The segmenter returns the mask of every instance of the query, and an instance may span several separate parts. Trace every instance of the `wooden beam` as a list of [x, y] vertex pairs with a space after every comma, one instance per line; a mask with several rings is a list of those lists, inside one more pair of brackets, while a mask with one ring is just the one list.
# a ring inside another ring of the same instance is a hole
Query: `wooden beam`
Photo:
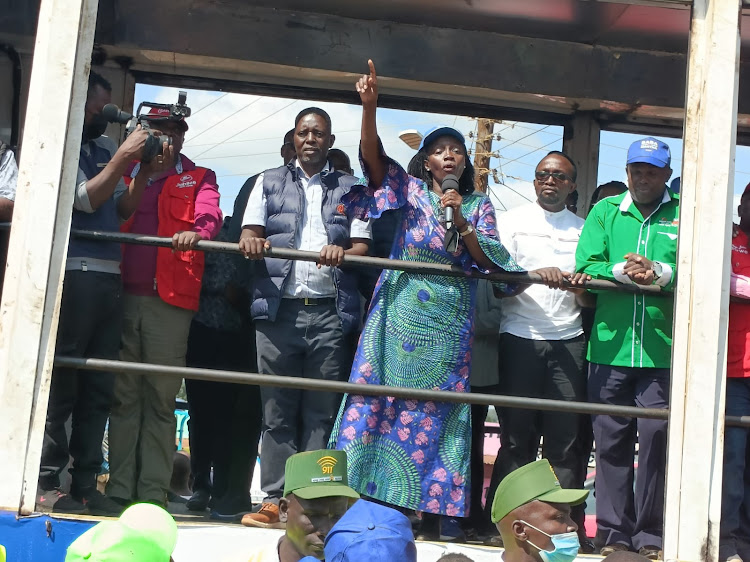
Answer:
[[22, 142], [23, 148], [0, 316], [0, 422], [3, 434], [0, 449], [3, 477], [0, 481], [0, 509], [20, 510], [24, 515], [34, 511], [40, 457], [58, 320], [58, 316], [77, 170], [87, 84], [99, 0], [42, 0], [37, 32], [27, 112]]
[[665, 560], [698, 561], [716, 561], [718, 557], [723, 449], [724, 407], [730, 264], [730, 232], [737, 116], [740, 42], [739, 19], [741, 5], [739, 0], [694, 0], [689, 47], [680, 213], [680, 218], [671, 379], [669, 436], [668, 440], [664, 553]]
[[593, 193], [597, 186], [600, 142], [600, 126], [593, 112], [576, 112], [569, 124], [565, 126], [563, 140], [563, 152], [570, 156], [576, 164], [577, 170], [577, 176], [576, 183], [579, 196], [578, 203], [578, 215], [585, 218], [589, 208], [589, 202]]
[[495, 121], [490, 119], [479, 118], [477, 121], [474, 154], [475, 182], [475, 189], [484, 193], [487, 193], [488, 177], [490, 172], [489, 165], [492, 154], [493, 134]]

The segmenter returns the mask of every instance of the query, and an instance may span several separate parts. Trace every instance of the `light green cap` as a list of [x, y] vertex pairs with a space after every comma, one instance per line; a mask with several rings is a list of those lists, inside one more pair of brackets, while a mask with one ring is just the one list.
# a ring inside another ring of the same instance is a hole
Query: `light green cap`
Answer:
[[164, 509], [152, 504], [137, 504], [127, 509], [117, 521], [103, 521], [79, 536], [68, 548], [65, 562], [131, 562], [137, 560], [147, 560], [151, 562], [169, 562], [173, 550], [176, 543], [177, 528], [173, 518]]
[[551, 503], [560, 503], [574, 505], [582, 503], [588, 495], [588, 490], [576, 489], [563, 489], [560, 484], [548, 460], [542, 459], [523, 466], [508, 474], [501, 482], [497, 488], [492, 506], [491, 517], [493, 523], [497, 523], [513, 510], [534, 500], [539, 500]]
[[294, 454], [288, 458], [285, 467], [285, 479], [284, 496], [292, 493], [303, 499], [314, 499], [337, 496], [342, 496], [354, 499], [359, 499], [359, 494], [348, 486], [347, 463], [346, 452], [338, 450], [318, 450]]

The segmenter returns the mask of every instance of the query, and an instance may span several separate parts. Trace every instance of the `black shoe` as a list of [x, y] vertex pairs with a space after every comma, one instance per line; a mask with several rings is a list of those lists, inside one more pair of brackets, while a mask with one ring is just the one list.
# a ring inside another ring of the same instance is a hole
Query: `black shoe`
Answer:
[[82, 504], [86, 506], [90, 515], [114, 517], [119, 517], [124, 510], [124, 506], [119, 502], [101, 493], [97, 490], [93, 489], [82, 494], [80, 498]]
[[252, 512], [252, 504], [249, 497], [230, 496], [226, 496], [213, 502], [210, 514], [210, 519], [229, 522], [236, 521], [240, 521], [245, 514]]
[[187, 501], [185, 505], [188, 510], [193, 511], [204, 511], [207, 509], [209, 502], [211, 498], [209, 490], [199, 489], [195, 490], [191, 498]]
[[73, 514], [85, 514], [87, 510], [85, 505], [70, 496], [58, 487], [50, 490], [37, 489], [36, 510], [44, 512], [70, 513]]
[[580, 542], [579, 551], [580, 554], [592, 554], [595, 552], [596, 548], [593, 542], [587, 537], [579, 537], [579, 544]]
[[649, 545], [642, 547], [638, 550], [638, 554], [642, 556], [651, 560], [662, 560], [663, 558], [662, 550], [660, 547], [652, 545]]
[[629, 551], [630, 549], [626, 545], [619, 543], [615, 543], [604, 546], [600, 551], [600, 556], [605, 557], [608, 555], [618, 551]]
[[178, 495], [170, 490], [167, 492], [167, 496], [168, 502], [173, 503], [186, 504], [189, 498], [186, 498], [182, 496]]
[[63, 494], [53, 506], [53, 512], [58, 513], [84, 514], [88, 513], [88, 509], [86, 505], [69, 494]]

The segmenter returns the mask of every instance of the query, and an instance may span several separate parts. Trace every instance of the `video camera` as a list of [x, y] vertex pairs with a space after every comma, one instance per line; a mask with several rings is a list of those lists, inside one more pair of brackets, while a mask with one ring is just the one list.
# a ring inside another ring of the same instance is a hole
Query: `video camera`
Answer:
[[182, 121], [191, 115], [191, 110], [186, 104], [187, 91], [179, 91], [177, 104], [160, 104], [152, 102], [142, 102], [139, 106], [135, 116], [121, 110], [115, 104], [106, 104], [101, 113], [108, 122], [114, 122], [123, 124], [127, 123], [125, 137], [132, 133], [138, 124], [149, 133], [142, 154], [141, 162], [148, 163], [156, 156], [162, 154], [164, 142], [172, 146], [172, 140], [168, 135], [155, 135], [154, 128], [158, 131], [160, 122], [175, 121]]

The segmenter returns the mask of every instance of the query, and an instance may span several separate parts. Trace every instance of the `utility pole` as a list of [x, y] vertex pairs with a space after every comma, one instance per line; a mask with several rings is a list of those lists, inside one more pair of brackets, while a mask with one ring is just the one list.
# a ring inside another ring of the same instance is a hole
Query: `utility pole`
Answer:
[[474, 167], [475, 167], [475, 190], [486, 192], [488, 185], [488, 177], [490, 172], [489, 165], [490, 159], [492, 155], [492, 148], [493, 134], [495, 121], [490, 119], [481, 119], [477, 119]]

